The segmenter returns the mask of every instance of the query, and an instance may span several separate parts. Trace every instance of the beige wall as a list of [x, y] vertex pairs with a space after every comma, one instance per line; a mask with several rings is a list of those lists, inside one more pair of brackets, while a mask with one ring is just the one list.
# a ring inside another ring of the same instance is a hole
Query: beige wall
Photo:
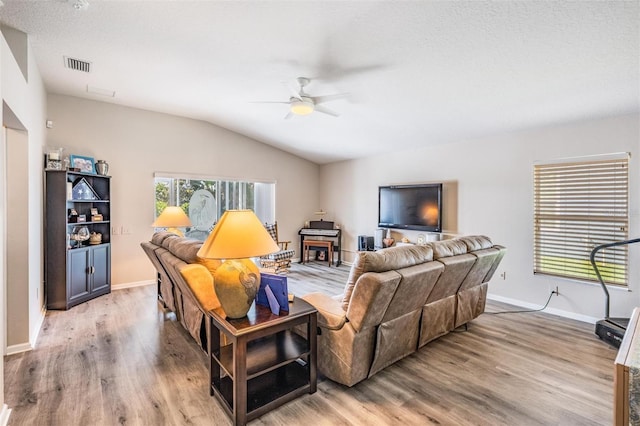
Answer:
[[109, 173], [112, 177], [112, 226], [129, 228], [131, 235], [112, 235], [112, 283], [118, 285], [154, 279], [154, 270], [139, 245], [141, 241], [148, 240], [152, 233], [151, 223], [154, 219], [154, 195], [153, 172], [186, 173], [190, 174], [241, 179], [251, 179], [276, 182], [276, 215], [281, 239], [297, 241], [297, 231], [318, 207], [319, 166], [310, 162], [209, 123], [175, 116], [60, 95], [48, 95], [48, 118], [53, 121], [53, 128], [47, 131], [47, 145], [65, 147], [65, 154], [78, 154], [106, 160], [110, 166]]
[[[326, 210], [335, 212], [335, 219], [343, 225], [345, 235], [346, 261], [350, 261], [356, 246], [356, 236], [361, 234], [372, 235], [377, 223], [377, 189], [378, 185], [423, 182], [457, 183], [457, 219], [454, 223], [445, 211], [445, 230], [463, 234], [485, 234], [509, 250], [489, 288], [492, 297], [519, 303], [525, 306], [540, 306], [546, 301], [551, 289], [558, 285], [562, 296], [551, 299], [551, 311], [576, 318], [591, 321], [604, 315], [604, 301], [602, 289], [596, 285], [532, 275], [533, 165], [535, 161], [559, 158], [628, 151], [632, 153], [630, 167], [630, 202], [631, 214], [630, 239], [640, 235], [639, 219], [639, 186], [638, 159], [640, 155], [639, 116], [633, 115], [570, 124], [442, 145], [322, 166], [320, 176], [323, 186], [320, 203]], [[611, 316], [630, 316], [632, 307], [640, 303], [637, 296], [640, 285], [640, 264], [634, 261], [640, 253], [640, 248], [633, 246], [631, 250], [630, 275], [630, 291], [612, 290]], [[417, 232], [405, 232], [414, 242]], [[403, 233], [393, 232], [395, 239], [401, 238]], [[498, 275], [507, 272], [505, 281]], [[457, 223], [452, 230], [449, 225]]]

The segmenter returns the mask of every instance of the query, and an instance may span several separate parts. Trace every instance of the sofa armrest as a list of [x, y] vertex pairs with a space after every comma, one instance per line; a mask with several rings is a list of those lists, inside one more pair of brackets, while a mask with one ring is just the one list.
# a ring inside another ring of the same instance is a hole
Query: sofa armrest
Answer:
[[301, 297], [303, 299], [315, 307], [318, 311], [317, 322], [320, 327], [332, 330], [338, 330], [342, 328], [346, 322], [346, 313], [342, 308], [340, 300], [333, 299], [325, 294], [319, 293], [311, 293]]

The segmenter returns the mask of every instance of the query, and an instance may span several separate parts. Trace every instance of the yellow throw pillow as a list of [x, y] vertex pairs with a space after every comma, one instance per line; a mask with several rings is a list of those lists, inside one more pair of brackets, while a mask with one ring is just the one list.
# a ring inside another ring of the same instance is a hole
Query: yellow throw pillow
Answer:
[[209, 259], [198, 257], [196, 259], [197, 263], [202, 265], [206, 267], [208, 269], [212, 276], [214, 275], [219, 266], [221, 266], [222, 262], [221, 260], [217, 259]]
[[179, 269], [182, 276], [203, 308], [208, 311], [219, 307], [220, 303], [215, 293], [213, 286], [213, 277], [207, 268], [200, 264], [189, 264]]

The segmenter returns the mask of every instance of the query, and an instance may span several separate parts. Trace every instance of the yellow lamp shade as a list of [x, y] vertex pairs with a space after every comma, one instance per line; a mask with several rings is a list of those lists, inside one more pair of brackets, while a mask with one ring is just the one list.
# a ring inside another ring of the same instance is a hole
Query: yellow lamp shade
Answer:
[[202, 258], [221, 259], [240, 259], [261, 256], [279, 251], [279, 247], [252, 210], [228, 210], [223, 215], [199, 250], [197, 255]]
[[174, 206], [167, 206], [152, 225], [153, 227], [166, 228], [170, 232], [174, 233], [181, 236], [184, 234], [176, 228], [180, 227], [191, 226], [192, 224], [189, 218], [180, 207]]
[[178, 227], [191, 226], [192, 224], [188, 217], [180, 207], [174, 206], [167, 206], [160, 215], [152, 225], [154, 227], [162, 227], [166, 228], [171, 227]]

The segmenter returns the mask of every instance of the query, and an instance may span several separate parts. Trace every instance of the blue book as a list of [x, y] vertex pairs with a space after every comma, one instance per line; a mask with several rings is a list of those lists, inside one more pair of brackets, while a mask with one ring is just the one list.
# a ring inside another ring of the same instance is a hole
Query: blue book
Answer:
[[270, 305], [265, 288], [268, 285], [275, 298], [279, 305], [281, 310], [289, 312], [287, 277], [285, 276], [261, 273], [261, 281], [259, 290], [256, 296], [256, 303], [270, 308]]

